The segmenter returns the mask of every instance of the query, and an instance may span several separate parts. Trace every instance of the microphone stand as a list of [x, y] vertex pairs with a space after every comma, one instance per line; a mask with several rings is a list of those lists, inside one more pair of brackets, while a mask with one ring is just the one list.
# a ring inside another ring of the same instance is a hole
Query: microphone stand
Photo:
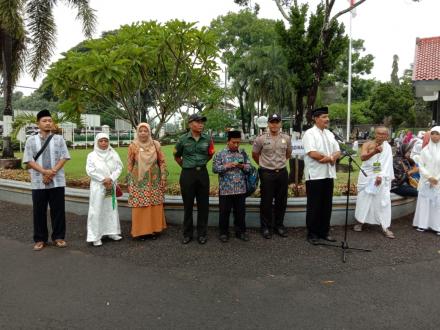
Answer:
[[[351, 179], [351, 172], [352, 164], [355, 164], [363, 174], [363, 175], [367, 177], [367, 175], [365, 172], [348, 151], [344, 151], [341, 160], [346, 157], [348, 158], [348, 170], [347, 189], [347, 193], [345, 211], [344, 239], [341, 243], [340, 248], [341, 246], [342, 252], [342, 260], [344, 264], [346, 261], [346, 256], [347, 250], [351, 250], [361, 252], [370, 252], [373, 250], [368, 249], [349, 247], [347, 239], [348, 225], [348, 213], [350, 193]], [[323, 243], [318, 243], [315, 245], [322, 245], [326, 246], [339, 247], [338, 245], [335, 245]], [[332, 132], [335, 136], [336, 140], [343, 143], [343, 141], [336, 133]]]

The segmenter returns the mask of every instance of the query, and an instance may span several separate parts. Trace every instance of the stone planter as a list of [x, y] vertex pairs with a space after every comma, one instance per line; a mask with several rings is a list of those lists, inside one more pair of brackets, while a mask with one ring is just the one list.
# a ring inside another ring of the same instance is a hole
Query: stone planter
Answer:
[[[19, 204], [32, 205], [31, 190], [30, 183], [10, 180], [0, 179], [0, 201], [5, 201]], [[297, 198], [289, 198], [288, 200], [284, 224], [288, 227], [302, 227], [306, 225], [306, 197], [299, 197]], [[89, 204], [89, 191], [85, 189], [66, 188], [66, 211], [81, 215], [87, 215]], [[183, 220], [183, 204], [181, 196], [170, 196], [166, 195], [164, 206], [167, 222], [174, 224], [182, 224]], [[391, 193], [392, 207], [392, 218], [396, 219], [414, 212], [417, 198], [404, 198]], [[246, 198], [246, 223], [248, 227], [259, 227], [259, 208], [260, 198]], [[346, 196], [334, 196], [331, 225], [343, 225], [345, 222], [345, 216]], [[219, 201], [218, 197], [210, 197], [209, 218], [209, 225], [214, 226], [218, 226], [218, 217]], [[131, 210], [128, 206], [127, 199], [129, 194], [125, 193], [122, 197], [118, 199], [118, 207], [121, 220], [131, 220]], [[354, 223], [354, 210], [356, 202], [356, 196], [350, 196], [348, 214], [348, 220], [350, 224]], [[194, 219], [196, 219], [196, 213], [197, 209], [195, 206]]]

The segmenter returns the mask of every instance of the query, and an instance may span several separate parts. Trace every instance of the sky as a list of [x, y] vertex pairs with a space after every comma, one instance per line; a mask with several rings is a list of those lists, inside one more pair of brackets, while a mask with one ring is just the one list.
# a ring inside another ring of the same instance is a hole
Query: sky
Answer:
[[[417, 37], [425, 37], [440, 36], [440, 31], [438, 23], [438, 14], [440, 10], [440, 0], [423, 0], [419, 3], [415, 3], [410, 0], [368, 0], [357, 8], [357, 15], [352, 21], [352, 38], [365, 40], [366, 53], [372, 54], [375, 58], [373, 71], [369, 77], [382, 81], [388, 81], [390, 78], [393, 55], [397, 54], [399, 58], [399, 75], [414, 61], [415, 42]], [[113, 30], [122, 25], [138, 21], [156, 20], [160, 22], [165, 22], [175, 18], [187, 21], [198, 22], [199, 26], [210, 24], [211, 20], [230, 11], [236, 12], [241, 8], [232, 0], [90, 0], [91, 7], [96, 10], [98, 25], [94, 37], [99, 37], [103, 31]], [[75, 18], [76, 14], [75, 10], [64, 6], [61, 0], [55, 10], [55, 14], [57, 25], [57, 38], [56, 49], [51, 60], [55, 61], [61, 57], [61, 53], [68, 50], [83, 40], [81, 25]], [[259, 17], [279, 20], [283, 19], [273, 0], [252, 0], [252, 4], [256, 2], [261, 6]], [[43, 73], [35, 82], [28, 74], [23, 74], [17, 85], [38, 88], [44, 75]], [[337, 0], [333, 14], [346, 7], [349, 0]], [[339, 18], [346, 26], [347, 34], [349, 30], [349, 13]], [[309, 2], [311, 8], [315, 7], [319, 0], [297, 0], [301, 3]], [[21, 91], [28, 95], [34, 90], [16, 87], [15, 91]]]

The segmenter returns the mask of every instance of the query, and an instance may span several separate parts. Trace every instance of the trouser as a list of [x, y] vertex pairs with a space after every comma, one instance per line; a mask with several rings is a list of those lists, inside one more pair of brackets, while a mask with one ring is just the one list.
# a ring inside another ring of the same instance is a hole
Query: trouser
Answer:
[[196, 199], [197, 205], [197, 236], [206, 236], [209, 210], [209, 177], [206, 166], [188, 169], [183, 168], [180, 177], [180, 185], [182, 197], [184, 205], [184, 219], [183, 223], [184, 231], [183, 233], [184, 237], [193, 237], [193, 214], [194, 198]]
[[404, 197], [417, 197], [418, 195], [418, 190], [415, 188], [411, 186], [406, 184], [403, 184], [393, 189], [391, 189], [391, 192]]
[[[295, 158], [290, 158], [289, 161], [289, 165], [290, 169], [288, 181], [289, 184], [294, 183], [295, 183], [295, 172], [296, 162]], [[304, 167], [304, 160], [300, 159], [298, 159], [298, 183], [301, 183], [303, 179]]]
[[288, 174], [286, 168], [278, 170], [269, 170], [260, 167], [259, 171], [260, 179], [260, 191], [261, 195], [260, 204], [260, 220], [261, 230], [283, 227], [285, 212], [287, 204], [288, 180]]
[[333, 187], [334, 183], [334, 179], [326, 178], [328, 179], [310, 180], [306, 181], [307, 206], [306, 223], [309, 237], [326, 237], [329, 233], [332, 208]]
[[245, 194], [239, 194], [235, 195], [219, 195], [219, 231], [221, 236], [223, 234], [228, 235], [229, 229], [229, 221], [231, 210], [233, 210], [234, 223], [235, 233], [243, 233], [246, 231], [245, 220], [245, 201], [246, 197]]
[[65, 220], [65, 187], [56, 187], [58, 188], [32, 190], [33, 212], [33, 217], [34, 233], [33, 238], [35, 242], [48, 242], [47, 212], [47, 208], [49, 205], [52, 231], [51, 237], [52, 241], [65, 238], [66, 225]]

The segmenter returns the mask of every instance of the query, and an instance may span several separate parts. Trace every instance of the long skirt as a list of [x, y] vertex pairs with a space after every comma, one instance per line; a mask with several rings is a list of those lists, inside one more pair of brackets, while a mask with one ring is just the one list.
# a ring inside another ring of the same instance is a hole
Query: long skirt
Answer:
[[87, 242], [92, 242], [100, 240], [103, 236], [110, 235], [120, 235], [121, 233], [117, 202], [114, 209], [113, 206], [111, 197], [105, 197], [105, 191], [99, 183], [92, 181], [90, 187], [90, 192], [89, 209], [87, 223]]
[[433, 200], [429, 198], [419, 195], [413, 222], [413, 226], [423, 229], [431, 229], [435, 231], [440, 232], [440, 204]]
[[132, 237], [137, 237], [150, 234], [162, 232], [166, 227], [165, 215], [164, 213], [163, 204], [159, 204], [161, 205], [157, 205], [146, 207], [132, 208], [132, 226], [131, 233]]

